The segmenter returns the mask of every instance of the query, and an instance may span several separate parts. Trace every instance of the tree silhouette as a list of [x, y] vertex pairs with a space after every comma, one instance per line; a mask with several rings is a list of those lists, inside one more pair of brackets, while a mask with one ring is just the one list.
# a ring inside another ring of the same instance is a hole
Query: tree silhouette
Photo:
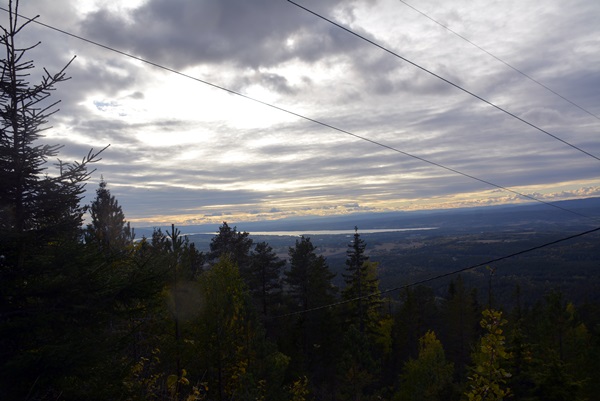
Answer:
[[86, 234], [86, 242], [97, 244], [102, 251], [108, 254], [124, 249], [126, 246], [131, 244], [134, 238], [134, 232], [129, 223], [125, 221], [125, 217], [121, 207], [115, 197], [111, 195], [110, 191], [107, 187], [107, 183], [102, 179], [96, 192], [96, 199], [91, 203], [90, 210], [92, 221], [87, 227]]
[[250, 265], [248, 275], [248, 282], [251, 293], [258, 302], [261, 311], [264, 316], [268, 314], [268, 309], [277, 299], [280, 295], [282, 286], [281, 279], [281, 270], [287, 261], [279, 259], [271, 247], [265, 242], [259, 242], [251, 253], [250, 260]]

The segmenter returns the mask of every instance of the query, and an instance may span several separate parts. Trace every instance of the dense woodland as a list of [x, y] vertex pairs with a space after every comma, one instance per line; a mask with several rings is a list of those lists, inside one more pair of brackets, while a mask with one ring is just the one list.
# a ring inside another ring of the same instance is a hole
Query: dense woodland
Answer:
[[514, 288], [515, 306], [505, 310], [499, 305], [484, 301], [456, 274], [442, 297], [426, 286], [408, 286], [398, 293], [380, 294], [378, 263], [365, 255], [367, 245], [357, 231], [348, 245], [342, 285], [334, 285], [334, 274], [309, 237], [299, 237], [283, 259], [265, 242], [254, 242], [249, 236], [224, 222], [210, 242], [210, 252], [200, 252], [173, 227], [136, 240], [121, 208], [103, 179], [90, 206], [81, 204], [84, 186], [102, 153], [91, 151], [81, 161], [48, 169], [48, 161], [57, 158], [60, 146], [41, 144], [41, 133], [55, 109], [48, 95], [65, 78], [65, 71], [45, 75], [37, 85], [26, 82], [33, 65], [26, 57], [27, 49], [14, 44], [21, 26], [12, 12], [10, 26], [3, 28], [1, 41], [6, 53], [1, 61], [0, 96], [0, 393], [4, 400], [498, 400], [510, 397], [519, 400], [593, 400], [600, 391], [600, 306], [594, 302], [575, 306], [559, 292], [549, 292], [532, 305], [521, 305], [518, 285]]

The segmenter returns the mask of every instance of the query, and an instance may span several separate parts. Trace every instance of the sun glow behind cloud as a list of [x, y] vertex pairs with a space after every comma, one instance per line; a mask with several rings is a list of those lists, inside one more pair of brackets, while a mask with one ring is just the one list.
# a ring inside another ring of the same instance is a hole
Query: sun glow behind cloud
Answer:
[[[66, 143], [71, 154], [111, 144], [98, 168], [131, 218], [175, 220], [213, 219], [223, 215], [262, 219], [301, 214], [348, 213], [364, 210], [386, 211], [522, 202], [511, 193], [499, 193], [459, 175], [308, 120], [144, 63], [72, 40], [57, 42], [41, 60], [41, 66], [67, 46], [78, 56], [67, 96], [66, 115], [47, 134], [55, 143]], [[97, 0], [63, 5], [69, 16], [67, 28], [90, 38], [205, 81], [443, 165], [546, 199], [564, 199], [574, 196], [590, 196], [600, 184], [595, 162], [532, 130], [404, 62], [285, 3], [250, 8], [238, 0], [198, 2], [184, 1], [167, 8], [158, 0], [118, 3]], [[397, 1], [339, 2], [318, 2], [319, 11], [448, 78], [513, 110], [519, 115], [598, 154], [597, 123], [581, 113]], [[556, 15], [561, 3], [552, 0], [547, 4], [474, 5], [463, 1], [445, 4], [426, 1], [418, 6], [451, 28], [481, 44], [588, 106], [597, 104], [594, 88], [599, 76], [588, 67], [600, 62], [592, 47], [597, 28], [585, 23], [599, 6], [584, 1]], [[32, 1], [24, 4], [28, 14], [49, 15], [47, 22], [61, 27], [64, 21], [47, 3]], [[542, 33], [531, 29], [532, 24], [557, 27], [556, 31]], [[140, 200], [139, 188], [151, 189]], [[66, 39], [55, 32], [46, 39]], [[145, 29], [157, 23], [160, 33]], [[196, 16], [210, 19], [199, 26]], [[171, 204], [160, 207], [165, 195]], [[230, 13], [243, 7], [244, 13]]]

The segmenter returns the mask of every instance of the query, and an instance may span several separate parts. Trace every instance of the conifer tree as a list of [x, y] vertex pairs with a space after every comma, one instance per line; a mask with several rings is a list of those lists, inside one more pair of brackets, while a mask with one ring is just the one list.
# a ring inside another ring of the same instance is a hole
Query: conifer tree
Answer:
[[382, 303], [379, 293], [379, 281], [377, 275], [377, 263], [370, 262], [368, 256], [365, 255], [366, 244], [360, 237], [357, 226], [355, 232], [352, 242], [348, 245], [346, 263], [346, 274], [343, 275], [346, 285], [342, 293], [344, 300], [355, 300], [349, 306], [350, 322], [356, 325], [361, 333], [369, 332], [369, 334], [374, 334], [377, 330], [379, 324], [380, 316], [379, 309]]
[[27, 60], [27, 52], [38, 46], [21, 46], [17, 44], [17, 36], [31, 21], [22, 22], [17, 13], [19, 1], [9, 1], [8, 24], [0, 26], [0, 46], [4, 51], [4, 56], [0, 58], [0, 188], [0, 241], [7, 263], [20, 271], [26, 262], [26, 253], [31, 255], [31, 247], [38, 243], [44, 243], [61, 238], [74, 238], [78, 236], [84, 210], [80, 204], [85, 184], [91, 174], [87, 169], [90, 164], [99, 160], [99, 152], [90, 151], [81, 162], [65, 163], [57, 158], [56, 170], [47, 170], [48, 160], [57, 157], [62, 146], [41, 144], [42, 134], [50, 117], [57, 111], [56, 106], [58, 102], [48, 100], [57, 85], [69, 79], [64, 72], [70, 63], [57, 73], [52, 74], [45, 70], [40, 83], [33, 84], [27, 81], [35, 67], [32, 61]]
[[295, 246], [289, 248], [290, 264], [290, 270], [286, 271], [284, 280], [290, 288], [289, 291], [292, 298], [298, 307], [303, 310], [323, 305], [331, 301], [335, 290], [330, 281], [335, 277], [335, 274], [331, 273], [324, 257], [320, 255], [316, 256], [316, 249], [309, 237], [302, 236], [300, 240], [296, 240]]
[[99, 357], [100, 346], [92, 347], [89, 340], [100, 340], [92, 320], [100, 321], [104, 313], [92, 314], [89, 308], [98, 307], [97, 276], [86, 275], [85, 270], [96, 262], [87, 260], [80, 247], [81, 227], [84, 208], [80, 203], [86, 182], [91, 174], [87, 167], [99, 160], [99, 152], [90, 151], [80, 162], [66, 163], [57, 158], [56, 169], [48, 169], [49, 160], [58, 157], [61, 146], [41, 143], [49, 119], [56, 111], [57, 102], [51, 102], [50, 96], [57, 86], [68, 79], [64, 71], [70, 63], [57, 73], [43, 72], [40, 82], [30, 83], [34, 65], [27, 53], [38, 45], [18, 45], [18, 35], [32, 20], [21, 20], [18, 14], [19, 1], [8, 1], [8, 21], [0, 25], [0, 47], [4, 53], [0, 60], [0, 250], [3, 260], [0, 270], [0, 387], [6, 399], [32, 399], [43, 393], [49, 398], [62, 392], [59, 387], [75, 377], [75, 371]]
[[343, 276], [347, 287], [342, 292], [344, 299], [357, 299], [352, 305], [355, 305], [353, 317], [358, 322], [357, 326], [362, 334], [364, 331], [365, 321], [366, 299], [362, 298], [369, 293], [367, 287], [367, 278], [366, 269], [364, 269], [365, 262], [368, 261], [368, 257], [364, 254], [366, 245], [358, 233], [357, 227], [355, 227], [355, 233], [352, 242], [348, 245], [346, 262], [346, 272]]
[[208, 263], [216, 263], [221, 257], [226, 256], [237, 265], [244, 280], [248, 282], [248, 275], [250, 252], [253, 242], [248, 232], [239, 232], [235, 226], [232, 229], [225, 221], [219, 228], [219, 231], [216, 236], [212, 238], [210, 245], [210, 251], [208, 254]]
[[339, 384], [337, 399], [344, 401], [359, 401], [371, 399], [371, 394], [368, 394], [374, 390], [369, 388], [376, 382], [379, 375], [379, 367], [372, 353], [372, 345], [365, 333], [361, 333], [355, 325], [350, 325], [343, 335], [343, 350], [337, 366], [338, 372], [337, 380]]
[[282, 286], [281, 279], [281, 271], [286, 262], [285, 260], [281, 260], [274, 252], [272, 247], [265, 242], [259, 242], [251, 253], [250, 260], [250, 266], [248, 274], [249, 288], [254, 298], [258, 300], [261, 312], [266, 317], [268, 309], [280, 295]]
[[108, 254], [122, 250], [133, 242], [134, 236], [134, 232], [129, 223], [125, 221], [125, 217], [121, 207], [115, 197], [111, 194], [106, 182], [102, 179], [96, 192], [96, 197], [90, 206], [90, 212], [92, 220], [90, 224], [88, 224], [85, 237], [87, 242], [93, 243], [99, 246], [102, 251]]
[[248, 291], [240, 276], [239, 271], [235, 265], [228, 257], [224, 256], [209, 270], [200, 277], [201, 292], [204, 300], [198, 325], [198, 336], [195, 340], [199, 343], [199, 360], [204, 363], [205, 380], [209, 380], [209, 391], [213, 399], [221, 400], [238, 399], [250, 399], [245, 397], [246, 392], [250, 393], [257, 388], [257, 383], [250, 383], [255, 362], [257, 334], [257, 322], [252, 310]]
[[[305, 314], [293, 315], [293, 322], [288, 323], [288, 333], [285, 339], [292, 342], [292, 349], [281, 350], [292, 357], [291, 370], [299, 376], [308, 375], [311, 385], [323, 392], [332, 393], [335, 380], [335, 368], [339, 343], [339, 326], [336, 321], [335, 315], [329, 309], [318, 309]], [[308, 237], [302, 236], [289, 251], [290, 269], [284, 273], [284, 281], [288, 289], [288, 297], [292, 311], [303, 311], [322, 306], [332, 303], [335, 299], [336, 288], [332, 285], [332, 279], [336, 276], [329, 269], [326, 259], [321, 255], [316, 255], [316, 248]]]
[[445, 346], [446, 354], [450, 360], [454, 362], [455, 370], [455, 374], [460, 377], [464, 376], [466, 366], [470, 359], [470, 352], [478, 333], [478, 316], [480, 312], [475, 293], [466, 287], [460, 274], [455, 281], [451, 281], [449, 286], [447, 298], [442, 306], [444, 330], [440, 332], [440, 337]]

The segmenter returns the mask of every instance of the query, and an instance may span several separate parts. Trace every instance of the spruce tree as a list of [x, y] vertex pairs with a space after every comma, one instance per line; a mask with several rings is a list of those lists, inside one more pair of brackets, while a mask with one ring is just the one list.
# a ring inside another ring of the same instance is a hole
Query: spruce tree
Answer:
[[258, 301], [260, 309], [263, 315], [266, 316], [269, 308], [273, 305], [281, 294], [282, 283], [281, 282], [281, 271], [286, 262], [278, 257], [271, 246], [264, 242], [258, 242], [250, 256], [249, 280], [248, 284], [252, 295]]
[[48, 160], [57, 157], [62, 146], [40, 143], [49, 118], [57, 111], [57, 102], [52, 102], [49, 98], [57, 85], [69, 79], [64, 72], [72, 60], [59, 73], [53, 74], [45, 70], [40, 82], [33, 84], [27, 81], [34, 69], [34, 63], [26, 58], [29, 51], [38, 46], [18, 46], [16, 37], [32, 20], [22, 22], [17, 13], [18, 2], [9, 1], [8, 24], [0, 27], [0, 44], [5, 54], [0, 60], [0, 176], [0, 235], [2, 248], [8, 264], [21, 271], [34, 243], [43, 243], [61, 238], [72, 238], [78, 236], [84, 210], [80, 203], [84, 190], [84, 184], [91, 174], [87, 169], [90, 164], [99, 160], [99, 152], [90, 151], [81, 162], [65, 163], [57, 158], [56, 169], [47, 170]]
[[309, 237], [302, 236], [300, 240], [296, 240], [295, 246], [289, 248], [290, 264], [290, 270], [286, 271], [284, 280], [289, 287], [290, 294], [296, 305], [303, 310], [323, 305], [332, 301], [335, 290], [330, 281], [335, 277], [335, 274], [331, 273], [324, 257], [320, 255], [316, 256], [316, 249]]
[[283, 349], [284, 353], [292, 357], [290, 371], [295, 375], [299, 376], [308, 375], [309, 381], [316, 391], [332, 394], [335, 386], [335, 368], [338, 357], [337, 351], [340, 346], [340, 328], [335, 315], [332, 310], [320, 307], [327, 305], [335, 301], [336, 288], [332, 283], [332, 279], [336, 276], [330, 270], [325, 257], [316, 254], [316, 248], [308, 237], [302, 236], [289, 251], [290, 269], [284, 273], [284, 282], [287, 287], [291, 311], [311, 311], [292, 316], [285, 340], [293, 343], [293, 349]]
[[203, 305], [197, 326], [198, 334], [196, 340], [199, 346], [197, 358], [201, 363], [202, 369], [197, 372], [198, 377], [209, 382], [209, 393], [210, 399], [222, 400], [239, 399], [255, 399], [250, 395], [257, 386], [253, 381], [252, 373], [256, 366], [256, 344], [259, 338], [257, 331], [259, 326], [251, 306], [249, 293], [240, 276], [237, 266], [226, 255], [200, 277], [199, 282], [203, 299]]
[[134, 237], [134, 232], [129, 223], [125, 221], [125, 217], [121, 207], [115, 197], [111, 194], [106, 182], [102, 179], [96, 192], [96, 197], [90, 206], [91, 223], [87, 225], [86, 236], [86, 242], [96, 244], [104, 253], [109, 254], [123, 250], [128, 246], [132, 244]]
[[350, 322], [356, 325], [361, 333], [369, 332], [372, 334], [377, 331], [377, 327], [379, 323], [379, 308], [383, 302], [378, 294], [379, 290], [379, 282], [377, 276], [377, 264], [369, 262], [369, 258], [365, 254], [366, 244], [360, 237], [357, 226], [355, 232], [352, 242], [348, 245], [346, 263], [346, 274], [343, 275], [346, 283], [346, 287], [343, 291], [342, 295], [345, 300], [354, 300], [349, 305]]
[[82, 218], [85, 208], [80, 204], [86, 180], [90, 177], [89, 165], [99, 159], [99, 152], [90, 151], [80, 162], [66, 163], [57, 158], [56, 169], [48, 169], [49, 160], [57, 157], [62, 146], [42, 144], [43, 134], [49, 119], [57, 110], [57, 103], [49, 99], [58, 84], [68, 80], [65, 71], [70, 62], [56, 74], [44, 70], [39, 83], [28, 82], [34, 71], [34, 65], [27, 53], [38, 45], [18, 45], [18, 34], [32, 22], [18, 17], [18, 1], [9, 1], [7, 21], [0, 26], [0, 46], [5, 54], [0, 59], [0, 189], [0, 250], [3, 261], [0, 267], [0, 386], [5, 399], [33, 399], [40, 394], [52, 397], [64, 392], [60, 388], [75, 376], [75, 371], [96, 357], [101, 347], [93, 347], [81, 338], [95, 338], [96, 332], [91, 320], [102, 320], [88, 309], [100, 300], [92, 295], [100, 283], [82, 269], [93, 264], [81, 251], [80, 241]]
[[480, 311], [476, 295], [473, 291], [466, 287], [460, 274], [456, 280], [451, 281], [449, 286], [447, 298], [442, 305], [443, 324], [444, 328], [440, 333], [440, 337], [445, 346], [447, 356], [455, 364], [455, 373], [458, 378], [462, 378], [466, 372], [465, 369], [470, 359], [470, 352], [472, 347], [475, 343], [479, 332], [478, 318]]

